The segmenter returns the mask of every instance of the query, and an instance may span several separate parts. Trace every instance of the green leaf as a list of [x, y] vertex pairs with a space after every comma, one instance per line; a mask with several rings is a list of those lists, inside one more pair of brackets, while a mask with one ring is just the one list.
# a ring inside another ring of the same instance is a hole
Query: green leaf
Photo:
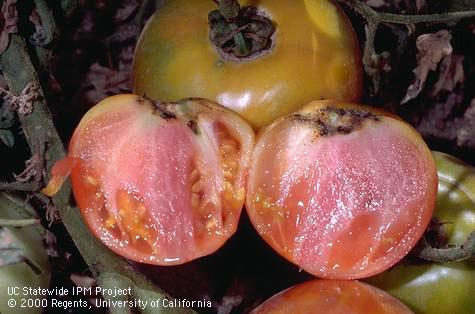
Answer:
[[11, 130], [5, 129], [0, 129], [0, 139], [6, 146], [10, 148], [13, 147], [14, 143], [14, 136]]

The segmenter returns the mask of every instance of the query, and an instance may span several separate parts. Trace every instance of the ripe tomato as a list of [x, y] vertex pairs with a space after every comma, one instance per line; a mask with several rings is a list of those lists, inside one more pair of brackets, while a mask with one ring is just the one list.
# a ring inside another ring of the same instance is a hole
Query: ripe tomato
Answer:
[[247, 193], [246, 206], [250, 219], [260, 235], [280, 254], [306, 271], [320, 277], [339, 279], [353, 279], [366, 277], [382, 272], [394, 264], [410, 251], [424, 232], [431, 218], [437, 191], [437, 178], [434, 161], [428, 148], [418, 133], [407, 124], [394, 116], [372, 108], [331, 101], [316, 101], [310, 103], [300, 111], [277, 120], [260, 133], [253, 154]]
[[250, 60], [240, 61], [225, 60], [217, 51], [209, 38], [208, 13], [217, 8], [212, 0], [174, 0], [168, 2], [155, 13], [146, 26], [136, 48], [133, 69], [133, 85], [135, 94], [148, 96], [156, 99], [173, 100], [191, 96], [211, 99], [239, 113], [256, 129], [266, 125], [281, 116], [294, 111], [313, 99], [345, 99], [349, 101], [358, 101], [362, 92], [362, 69], [358, 42], [352, 27], [340, 7], [333, 0], [265, 0], [259, 1], [241, 0], [242, 6], [256, 5], [262, 14], [269, 17], [276, 27], [270, 52]]
[[367, 284], [357, 281], [321, 280], [315, 280], [294, 286], [275, 295], [252, 311], [251, 314], [285, 314], [289, 313], [296, 314], [318, 313], [333, 314], [365, 314], [369, 313], [388, 314], [411, 314], [412, 312], [403, 304], [398, 300], [382, 290]]
[[[459, 314], [471, 314], [475, 312], [475, 264], [469, 261], [465, 262], [437, 264], [433, 263], [415, 264], [400, 264], [376, 277], [368, 278], [369, 282], [386, 290], [403, 301], [417, 313], [432, 314], [444, 313]], [[434, 215], [442, 222], [447, 222], [445, 226], [450, 244], [460, 245], [475, 228], [475, 169], [448, 155], [434, 151], [439, 179], [439, 190], [437, 200], [437, 207]]]
[[127, 258], [144, 263], [164, 265], [180, 264], [216, 251], [235, 231], [244, 201], [246, 178], [254, 141], [254, 133], [247, 123], [230, 111], [204, 99], [187, 99], [174, 103], [155, 102], [133, 95], [120, 95], [107, 98], [94, 107], [83, 117], [70, 142], [68, 158], [55, 165], [52, 182], [46, 189], [46, 194], [54, 193], [70, 168], [74, 196], [85, 219], [94, 234], [106, 245], [117, 253]]

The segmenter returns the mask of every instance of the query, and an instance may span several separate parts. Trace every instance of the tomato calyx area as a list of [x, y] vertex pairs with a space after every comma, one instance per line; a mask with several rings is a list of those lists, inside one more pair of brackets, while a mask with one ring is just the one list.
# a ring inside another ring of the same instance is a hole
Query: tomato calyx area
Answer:
[[254, 6], [240, 7], [238, 0], [216, 0], [219, 9], [210, 12], [208, 16], [208, 20], [210, 28], [210, 39], [220, 55], [224, 60], [235, 61], [246, 61], [266, 54], [272, 50], [275, 30], [275, 26], [273, 22]]

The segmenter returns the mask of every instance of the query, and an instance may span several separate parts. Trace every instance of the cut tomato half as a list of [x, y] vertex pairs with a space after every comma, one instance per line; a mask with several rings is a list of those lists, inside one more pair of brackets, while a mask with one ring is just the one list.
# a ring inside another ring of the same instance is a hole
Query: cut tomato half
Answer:
[[320, 277], [339, 279], [363, 278], [383, 271], [393, 265], [411, 250], [423, 233], [432, 216], [437, 190], [437, 176], [434, 161], [428, 148], [418, 133], [406, 123], [394, 116], [372, 108], [329, 101], [315, 101], [300, 111], [280, 119], [262, 131], [258, 138], [254, 152], [248, 185], [246, 207], [251, 220], [258, 232], [278, 253], [308, 272]]
[[[61, 163], [71, 165], [72, 187], [77, 204], [92, 232], [106, 245], [120, 255], [135, 261], [152, 264], [167, 265], [180, 264], [214, 252], [235, 232], [245, 197], [245, 186], [254, 140], [254, 133], [247, 123], [232, 112], [212, 102], [201, 99], [188, 99], [173, 103], [160, 103], [133, 95], [120, 95], [108, 98], [91, 109], [83, 118], [75, 131], [69, 146], [68, 162]], [[61, 168], [57, 176], [66, 175], [67, 171]], [[53, 174], [52, 183], [62, 182]], [[49, 186], [46, 191], [55, 191], [54, 187]]]

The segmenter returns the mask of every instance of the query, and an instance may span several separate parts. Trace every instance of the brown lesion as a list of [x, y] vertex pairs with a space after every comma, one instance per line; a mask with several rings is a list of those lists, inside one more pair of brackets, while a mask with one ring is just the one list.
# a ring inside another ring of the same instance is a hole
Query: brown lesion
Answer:
[[328, 107], [317, 109], [316, 111], [309, 113], [297, 113], [290, 116], [290, 120], [311, 125], [315, 128], [320, 136], [329, 136], [337, 134], [349, 134], [356, 130], [361, 129], [366, 121], [373, 121], [377, 122], [381, 120], [380, 116], [378, 116], [368, 111], [359, 109], [349, 108], [337, 108], [333, 106], [328, 106]]

